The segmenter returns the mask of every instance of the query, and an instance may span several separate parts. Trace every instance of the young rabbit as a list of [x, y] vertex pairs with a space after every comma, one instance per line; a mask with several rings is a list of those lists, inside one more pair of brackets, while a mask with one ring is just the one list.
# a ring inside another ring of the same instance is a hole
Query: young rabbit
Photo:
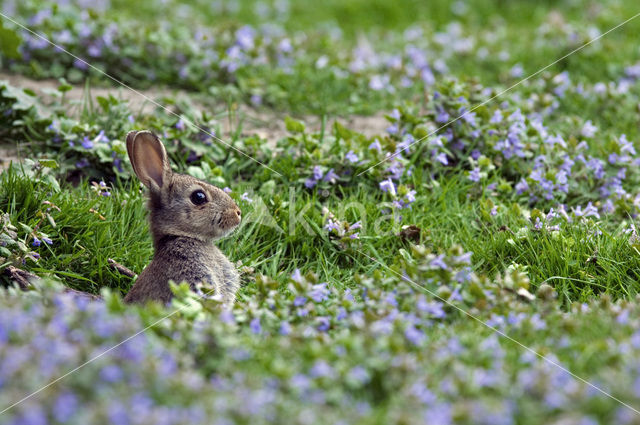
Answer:
[[172, 280], [176, 283], [187, 281], [193, 291], [197, 283], [205, 282], [214, 286], [226, 305], [233, 304], [239, 283], [237, 270], [212, 242], [228, 234], [241, 222], [241, 211], [232, 199], [221, 189], [192, 177], [172, 172], [164, 145], [156, 135], [148, 131], [132, 131], [126, 137], [127, 152], [136, 175], [149, 190], [150, 227], [155, 251], [152, 262], [145, 268], [124, 300], [129, 303], [156, 300], [167, 304], [173, 296], [167, 281]]

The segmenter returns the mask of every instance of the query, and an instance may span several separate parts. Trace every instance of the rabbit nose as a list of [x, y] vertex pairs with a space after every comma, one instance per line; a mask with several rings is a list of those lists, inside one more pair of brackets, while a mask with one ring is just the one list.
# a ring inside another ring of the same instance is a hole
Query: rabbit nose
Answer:
[[236, 213], [238, 217], [241, 217], [241, 211], [240, 209], [236, 209]]

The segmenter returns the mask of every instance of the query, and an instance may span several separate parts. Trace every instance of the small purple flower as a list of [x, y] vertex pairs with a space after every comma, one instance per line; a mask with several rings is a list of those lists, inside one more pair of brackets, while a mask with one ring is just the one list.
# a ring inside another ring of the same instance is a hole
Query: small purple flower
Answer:
[[313, 178], [316, 180], [318, 180], [322, 179], [324, 173], [323, 172], [321, 168], [321, 167], [316, 165], [313, 169]]
[[592, 124], [591, 120], [587, 120], [584, 124], [581, 130], [581, 134], [583, 137], [590, 138], [594, 136], [598, 129], [595, 125]]
[[359, 159], [357, 155], [351, 150], [345, 155], [345, 157], [349, 162], [354, 163], [358, 162]]
[[231, 310], [225, 309], [220, 313], [219, 317], [221, 322], [227, 324], [235, 324], [235, 316], [233, 312]]
[[42, 240], [44, 242], [48, 245], [52, 245], [53, 243], [53, 242], [50, 238], [46, 237], [43, 237]]
[[245, 25], [237, 30], [235, 36], [236, 34], [236, 42], [239, 47], [244, 50], [248, 50], [253, 49], [254, 45], [255, 30], [249, 25]]
[[255, 106], [259, 106], [262, 105], [262, 96], [261, 96], [257, 94], [253, 94], [250, 99], [251, 104]]
[[324, 301], [328, 298], [329, 292], [327, 288], [327, 283], [319, 283], [321, 284], [314, 285], [308, 294], [314, 302], [318, 303]]
[[122, 369], [118, 366], [114, 364], [110, 364], [102, 368], [100, 372], [100, 378], [104, 381], [109, 383], [113, 383], [121, 381], [124, 376]]
[[232, 192], [232, 189], [228, 188], [230, 187], [225, 187], [224, 186], [223, 191], [228, 194]]
[[306, 180], [304, 184], [307, 189], [311, 189], [316, 186], [317, 182], [317, 180], [310, 178]]
[[54, 404], [53, 415], [56, 421], [62, 423], [68, 422], [75, 413], [79, 405], [77, 397], [72, 393], [67, 391], [58, 396]]
[[248, 192], [244, 192], [241, 196], [241, 199], [245, 201], [250, 203], [253, 202], [253, 199], [250, 198], [248, 194]]
[[324, 227], [325, 230], [329, 232], [336, 231], [334, 232], [339, 233], [340, 229], [341, 228], [339, 223], [338, 222], [331, 219], [328, 219], [327, 223]]
[[87, 63], [83, 60], [79, 59], [75, 59], [73, 63], [73, 65], [74, 67], [83, 71], [86, 71], [89, 67]]
[[35, 236], [33, 237], [32, 246], [37, 247], [39, 247], [41, 245], [41, 241], [36, 237]]
[[379, 152], [381, 152], [382, 148], [380, 143], [378, 139], [377, 139], [368, 146], [369, 151], [370, 150], [376, 150]]
[[323, 377], [330, 377], [335, 374], [334, 370], [326, 361], [322, 360], [317, 360], [312, 367], [309, 373], [312, 377], [316, 378]]
[[396, 196], [396, 191], [395, 186], [391, 179], [389, 177], [388, 179], [381, 182], [379, 184], [380, 189], [384, 192], [389, 192], [392, 196]]
[[292, 274], [291, 277], [291, 279], [298, 283], [302, 284], [303, 280], [304, 282], [304, 278], [301, 274], [300, 270], [297, 267]]
[[250, 328], [253, 334], [260, 334], [262, 331], [260, 320], [257, 316], [256, 318], [252, 319], [250, 323]]
[[322, 332], [326, 332], [330, 327], [330, 323], [329, 318], [322, 316], [324, 317], [318, 317], [316, 320], [318, 324], [317, 329]]
[[350, 370], [347, 375], [349, 379], [356, 382], [360, 384], [364, 384], [369, 381], [370, 375], [366, 369], [363, 366], [357, 365]]
[[478, 182], [480, 179], [480, 169], [479, 167], [475, 167], [470, 173], [468, 179], [474, 182]]
[[431, 267], [438, 268], [444, 270], [448, 270], [448, 266], [447, 265], [444, 261], [444, 254], [440, 254], [440, 255], [434, 258], [430, 263]]
[[92, 140], [87, 136], [86, 135], [83, 139], [82, 143], [82, 147], [86, 149], [90, 149], [93, 148], [94, 144]]
[[183, 131], [185, 128], [185, 124], [181, 117], [175, 125], [175, 128], [181, 131]]
[[323, 179], [323, 181], [332, 183], [333, 184], [335, 183], [339, 176], [335, 173], [333, 168], [331, 168], [326, 174]]
[[405, 337], [411, 344], [415, 345], [419, 345], [425, 340], [425, 336], [423, 332], [412, 325], [410, 325], [406, 328], [405, 333]]
[[434, 159], [444, 165], [448, 165], [448, 159], [446, 154], [444, 153], [440, 153], [436, 155], [435, 155]]
[[291, 324], [290, 326], [289, 322], [283, 321], [280, 326], [279, 331], [280, 334], [285, 336], [290, 334], [291, 332]]
[[293, 304], [295, 307], [299, 307], [304, 305], [307, 301], [307, 298], [303, 296], [297, 296], [294, 300]]

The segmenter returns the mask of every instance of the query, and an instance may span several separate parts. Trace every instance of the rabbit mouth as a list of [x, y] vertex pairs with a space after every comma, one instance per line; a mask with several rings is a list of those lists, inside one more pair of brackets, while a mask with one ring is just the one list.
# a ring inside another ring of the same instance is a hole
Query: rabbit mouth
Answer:
[[235, 211], [230, 211], [220, 214], [215, 218], [213, 223], [215, 228], [224, 236], [232, 232], [240, 223], [240, 214]]

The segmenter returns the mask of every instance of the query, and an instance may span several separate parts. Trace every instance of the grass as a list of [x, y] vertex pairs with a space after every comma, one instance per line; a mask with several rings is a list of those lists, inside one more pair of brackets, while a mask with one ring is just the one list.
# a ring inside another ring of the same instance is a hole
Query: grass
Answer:
[[[230, 258], [254, 269], [246, 278], [248, 285], [254, 273], [275, 277], [284, 284], [295, 269], [312, 271], [336, 288], [354, 287], [354, 275], [369, 273], [390, 261], [389, 253], [395, 253], [410, 246], [398, 236], [404, 223], [422, 228], [421, 242], [436, 251], [445, 251], [458, 244], [472, 253], [476, 272], [497, 276], [514, 263], [526, 270], [534, 286], [549, 282], [556, 288], [565, 307], [575, 301], [584, 302], [601, 293], [607, 293], [616, 298], [634, 299], [639, 289], [640, 257], [623, 229], [625, 225], [569, 223], [558, 233], [532, 230], [531, 221], [504, 206], [505, 212], [489, 219], [482, 200], [468, 197], [472, 187], [463, 175], [449, 175], [432, 187], [410, 209], [402, 212], [403, 222], [397, 224], [392, 216], [381, 211], [380, 200], [374, 202], [366, 189], [347, 190], [339, 195], [321, 199], [301, 193], [292, 193], [292, 198], [276, 196], [259, 209], [248, 203], [241, 204], [247, 215], [240, 229], [218, 244]], [[58, 276], [74, 289], [98, 293], [103, 286], [126, 293], [133, 281], [108, 267], [107, 259], [111, 258], [139, 273], [150, 260], [153, 252], [146, 218], [144, 193], [136, 186], [128, 184], [112, 190], [110, 197], [100, 196], [86, 180], [76, 188], [65, 186], [59, 191], [35, 182], [13, 168], [2, 174], [0, 197], [2, 211], [8, 212], [12, 222], [25, 224], [31, 228], [40, 223], [39, 229], [49, 235], [56, 235], [55, 244], [46, 246], [39, 263], [28, 265], [37, 274]], [[333, 211], [342, 211], [341, 215], [347, 222], [363, 221], [359, 245], [345, 251], [333, 243], [323, 228], [322, 205]], [[52, 213], [55, 224], [39, 219], [45, 200], [61, 209]], [[266, 212], [274, 221], [267, 221], [261, 214]], [[22, 236], [24, 243], [29, 244], [31, 238]]]

